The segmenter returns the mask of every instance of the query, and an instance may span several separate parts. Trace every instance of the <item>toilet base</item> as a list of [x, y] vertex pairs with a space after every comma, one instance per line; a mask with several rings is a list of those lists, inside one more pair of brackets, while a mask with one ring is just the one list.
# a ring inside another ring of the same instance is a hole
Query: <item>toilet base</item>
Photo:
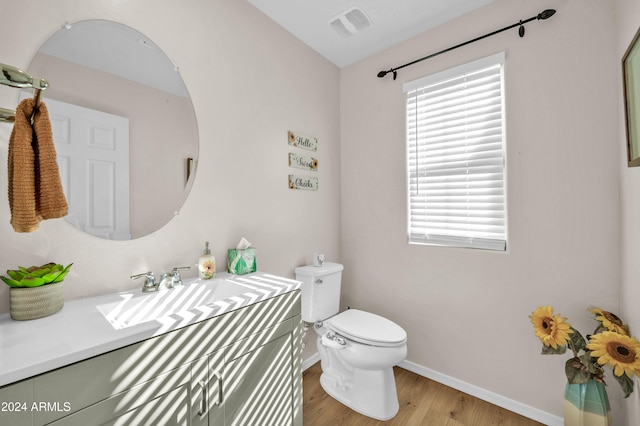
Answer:
[[377, 370], [370, 370], [352, 369], [353, 376], [348, 378], [340, 375], [335, 370], [323, 371], [320, 378], [320, 383], [325, 392], [338, 401], [355, 411], [366, 416], [383, 421], [393, 418], [399, 410], [395, 380], [392, 368]]

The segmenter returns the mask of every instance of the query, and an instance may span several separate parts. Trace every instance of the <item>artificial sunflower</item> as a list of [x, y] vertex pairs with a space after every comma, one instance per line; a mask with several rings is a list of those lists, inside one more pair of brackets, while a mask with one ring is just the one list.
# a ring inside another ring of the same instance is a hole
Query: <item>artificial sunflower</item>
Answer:
[[573, 333], [571, 326], [565, 319], [558, 314], [554, 315], [552, 306], [543, 306], [538, 308], [529, 316], [534, 327], [536, 335], [545, 346], [550, 346], [557, 350], [559, 346], [566, 346], [569, 339], [569, 334]]
[[619, 317], [612, 313], [608, 311], [603, 310], [597, 307], [588, 308], [590, 312], [595, 315], [595, 319], [605, 328], [609, 331], [615, 332], [619, 334], [629, 335], [627, 326], [623, 322]]
[[590, 341], [587, 345], [587, 349], [591, 350], [591, 356], [598, 359], [597, 362], [602, 365], [608, 365], [612, 367], [616, 376], [621, 376], [625, 374], [632, 379], [634, 374], [640, 376], [640, 344], [635, 338], [609, 331], [603, 331], [603, 332], [592, 335]]
[[542, 355], [564, 354], [569, 347], [573, 355], [565, 364], [565, 373], [569, 384], [581, 384], [594, 380], [604, 383], [604, 366], [612, 366], [615, 379], [620, 385], [626, 398], [634, 391], [633, 375], [640, 376], [640, 342], [631, 336], [628, 328], [619, 317], [609, 312], [592, 306], [589, 310], [595, 315], [597, 326], [593, 334], [584, 336], [562, 317], [558, 313], [554, 315], [552, 306], [538, 307], [529, 317], [534, 326], [536, 336], [543, 342]]

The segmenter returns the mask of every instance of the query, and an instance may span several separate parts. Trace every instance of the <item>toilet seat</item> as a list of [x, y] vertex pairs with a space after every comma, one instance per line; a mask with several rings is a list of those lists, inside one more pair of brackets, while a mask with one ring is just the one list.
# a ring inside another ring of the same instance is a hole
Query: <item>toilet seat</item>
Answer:
[[393, 347], [402, 345], [406, 343], [407, 336], [405, 330], [395, 323], [381, 316], [371, 313], [354, 309], [349, 309], [334, 316], [327, 320], [329, 327], [341, 335], [351, 340], [371, 346], [388, 347]]

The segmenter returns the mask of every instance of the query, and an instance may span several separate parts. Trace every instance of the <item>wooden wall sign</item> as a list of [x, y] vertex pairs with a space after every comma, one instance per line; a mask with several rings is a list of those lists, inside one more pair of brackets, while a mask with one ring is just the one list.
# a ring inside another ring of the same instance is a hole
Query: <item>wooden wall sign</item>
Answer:
[[318, 142], [317, 138], [314, 137], [297, 134], [289, 130], [288, 135], [288, 141], [289, 145], [296, 147], [313, 151], [317, 151], [317, 146]]
[[314, 177], [297, 175], [289, 175], [289, 188], [293, 189], [302, 190], [316, 191], [318, 188], [318, 178]]
[[301, 169], [306, 170], [317, 171], [318, 167], [318, 160], [314, 158], [309, 156], [301, 155], [294, 153], [289, 153], [289, 166], [292, 167]]

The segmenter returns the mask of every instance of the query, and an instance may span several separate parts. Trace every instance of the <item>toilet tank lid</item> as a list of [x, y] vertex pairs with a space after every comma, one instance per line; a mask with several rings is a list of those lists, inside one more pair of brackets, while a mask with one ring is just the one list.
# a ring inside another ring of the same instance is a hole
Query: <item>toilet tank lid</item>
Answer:
[[318, 266], [310, 265], [297, 267], [295, 270], [296, 275], [307, 276], [322, 276], [342, 271], [343, 269], [343, 265], [337, 263], [325, 262], [323, 266]]

